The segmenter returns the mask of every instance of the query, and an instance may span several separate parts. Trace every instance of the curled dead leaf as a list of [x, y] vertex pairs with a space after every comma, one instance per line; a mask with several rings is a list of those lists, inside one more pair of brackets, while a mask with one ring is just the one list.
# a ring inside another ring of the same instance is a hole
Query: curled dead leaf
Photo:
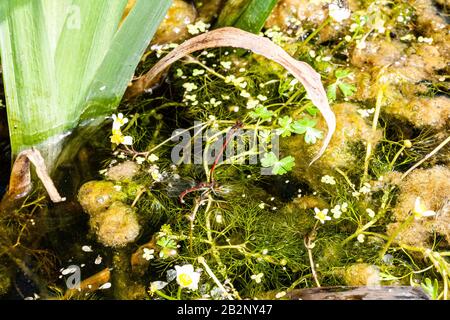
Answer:
[[31, 168], [31, 164], [34, 165], [37, 176], [41, 181], [49, 195], [51, 200], [56, 203], [65, 201], [65, 198], [61, 197], [48, 173], [43, 157], [37, 149], [33, 148], [22, 151], [18, 156], [12, 168], [8, 190], [6, 197], [11, 201], [19, 199], [27, 195], [32, 190]]
[[306, 90], [309, 97], [314, 104], [321, 112], [328, 126], [328, 131], [321, 148], [319, 152], [313, 159], [310, 164], [314, 162], [323, 154], [331, 139], [336, 127], [336, 118], [329, 105], [325, 90], [322, 84], [320, 76], [314, 69], [305, 62], [299, 61], [290, 56], [287, 52], [267, 38], [263, 37], [236, 28], [226, 27], [211, 31], [188, 40], [176, 48], [170, 53], [160, 60], [151, 70], [128, 87], [126, 94], [127, 99], [133, 98], [145, 92], [145, 90], [154, 86], [163, 72], [172, 64], [181, 58], [196, 51], [212, 48], [221, 47], [229, 47], [242, 48], [263, 56], [280, 64], [302, 83]]

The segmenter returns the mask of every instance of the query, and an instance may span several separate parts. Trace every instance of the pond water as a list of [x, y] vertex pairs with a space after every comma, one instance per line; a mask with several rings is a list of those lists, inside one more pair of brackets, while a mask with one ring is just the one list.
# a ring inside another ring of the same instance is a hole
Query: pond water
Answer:
[[[328, 1], [279, 0], [260, 35], [273, 41], [298, 60], [305, 61], [319, 73], [337, 123], [334, 135], [324, 154], [311, 165], [311, 160], [318, 154], [329, 126], [298, 80], [277, 63], [250, 52], [226, 47], [200, 50], [175, 62], [160, 80], [131, 100], [124, 100], [116, 113], [96, 128], [79, 128], [65, 144], [64, 159], [51, 175], [58, 190], [67, 201], [53, 204], [46, 196], [46, 190], [36, 181], [32, 192], [8, 210], [3, 210], [0, 219], [0, 298], [9, 299], [291, 299], [317, 291], [296, 291], [324, 286], [415, 286], [403, 292], [410, 298], [448, 299], [450, 231], [450, 152], [448, 141], [450, 130], [448, 1], [345, 1], [346, 5]], [[136, 72], [137, 78], [186, 39], [213, 29], [217, 21], [225, 23], [226, 14], [240, 11], [239, 1], [177, 1], [173, 5]], [[0, 195], [4, 194], [8, 183], [10, 154], [5, 123], [0, 122]], [[424, 158], [428, 158], [416, 168], [409, 169]], [[81, 143], [76, 138], [89, 131]], [[5, 109], [1, 109], [0, 119], [5, 119]]]

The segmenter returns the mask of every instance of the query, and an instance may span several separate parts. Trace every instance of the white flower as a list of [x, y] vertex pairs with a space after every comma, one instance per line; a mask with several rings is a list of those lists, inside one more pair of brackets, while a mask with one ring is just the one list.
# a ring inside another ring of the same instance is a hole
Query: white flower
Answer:
[[257, 97], [258, 100], [262, 101], [266, 101], [267, 99], [267, 97], [263, 95], [259, 94]]
[[327, 175], [326, 175], [321, 178], [321, 182], [326, 184], [335, 185], [336, 183], [335, 179], [334, 178], [334, 177]]
[[282, 291], [278, 293], [275, 295], [275, 298], [279, 299], [285, 296], [286, 294], [286, 292], [284, 291]]
[[337, 22], [341, 22], [349, 18], [351, 14], [350, 10], [344, 7], [344, 8], [335, 3], [331, 3], [329, 6], [329, 13], [330, 17], [334, 19]]
[[200, 277], [200, 273], [194, 271], [193, 265], [189, 264], [182, 266], [175, 266], [176, 274], [176, 280], [179, 285], [183, 288], [186, 288], [192, 290], [197, 290]]
[[260, 103], [258, 100], [250, 98], [251, 99], [248, 99], [246, 106], [247, 109], [252, 109], [257, 107]]
[[200, 20], [194, 24], [188, 24], [187, 27], [189, 33], [193, 35], [196, 35], [200, 33], [206, 32], [207, 30], [210, 26], [210, 24], [207, 24]]
[[367, 46], [365, 39], [359, 39], [361, 40], [356, 40], [356, 48], [361, 50], [366, 48]]
[[315, 218], [318, 219], [323, 225], [327, 220], [331, 220], [331, 217], [328, 216], [328, 209], [325, 209], [321, 210], [317, 208], [314, 208], [315, 213]]
[[357, 109], [357, 112], [364, 118], [366, 118], [370, 116], [370, 114], [373, 114], [375, 110], [374, 108], [370, 109]]
[[348, 203], [346, 202], [344, 202], [341, 206], [341, 210], [342, 212], [346, 212], [348, 207]]
[[152, 249], [144, 248], [143, 251], [144, 251], [143, 255], [142, 255], [144, 259], [148, 261], [154, 258], [154, 249]]
[[84, 245], [86, 246], [82, 246], [82, 251], [87, 252], [93, 252], [92, 248], [90, 246]]
[[183, 84], [183, 88], [185, 88], [187, 92], [190, 92], [197, 89], [198, 87], [193, 83], [187, 82]]
[[122, 126], [128, 122], [128, 119], [124, 117], [122, 113], [120, 113], [117, 115], [113, 114], [112, 116], [113, 122], [113, 130], [119, 130]]
[[155, 282], [151, 282], [150, 287], [150, 291], [153, 293], [157, 291], [162, 290], [164, 287], [168, 285], [168, 282], [160, 281], [153, 281]]
[[99, 255], [98, 255], [95, 260], [94, 263], [94, 264], [98, 265], [101, 264], [102, 261], [102, 257]]
[[342, 214], [341, 207], [340, 205], [336, 205], [332, 210], [331, 208], [331, 213], [333, 213], [333, 218], [338, 219]]
[[192, 73], [193, 76], [197, 76], [202, 75], [205, 73], [205, 70], [201, 69], [194, 69]]
[[415, 201], [415, 203], [413, 213], [415, 217], [415, 219], [419, 219], [423, 217], [427, 217], [436, 215], [436, 213], [434, 211], [430, 210], [428, 210], [424, 203], [422, 201], [420, 197], [417, 197]]
[[262, 252], [263, 255], [267, 255], [268, 253], [268, 249], [263, 249]]
[[221, 61], [220, 63], [224, 68], [225, 69], [229, 70], [231, 67], [231, 61]]
[[432, 44], [433, 40], [432, 38], [428, 38], [420, 36], [419, 36], [417, 40], [418, 40], [418, 42], [426, 43], [428, 44]]
[[371, 218], [375, 217], [375, 213], [372, 209], [368, 208], [367, 207], [366, 211], [368, 214], [370, 218], [371, 216]]
[[139, 156], [135, 159], [137, 163], [137, 164], [141, 164], [145, 161], [145, 157], [141, 157]]
[[249, 98], [251, 97], [250, 92], [249, 94], [246, 90], [242, 90], [240, 94], [240, 96], [244, 97], [245, 98]]
[[133, 143], [133, 138], [130, 136], [124, 136], [122, 144], [125, 145], [132, 145]]
[[368, 183], [364, 183], [362, 187], [360, 188], [359, 192], [365, 194], [367, 194], [371, 192], [371, 185]]
[[252, 275], [251, 278], [253, 280], [257, 283], [261, 283], [262, 279], [262, 277], [265, 275], [262, 273], [260, 273], [256, 275]]
[[363, 243], [365, 240], [365, 236], [364, 234], [360, 234], [357, 236], [357, 240], [361, 243]]
[[160, 159], [159, 158], [159, 157], [154, 154], [151, 154], [148, 158], [148, 159], [150, 162], [154, 162]]

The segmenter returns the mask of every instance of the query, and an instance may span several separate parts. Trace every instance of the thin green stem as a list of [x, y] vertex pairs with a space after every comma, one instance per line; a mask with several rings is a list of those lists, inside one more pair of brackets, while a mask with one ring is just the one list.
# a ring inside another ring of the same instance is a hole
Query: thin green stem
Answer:
[[379, 255], [381, 259], [385, 254], [389, 248], [391, 244], [400, 233], [402, 231], [411, 224], [414, 220], [415, 216], [413, 215], [411, 215], [401, 224], [389, 238], [387, 242], [381, 251]]
[[154, 292], [159, 296], [165, 299], [170, 300], [176, 300], [176, 299], [172, 297], [165, 294], [159, 290], [155, 290]]

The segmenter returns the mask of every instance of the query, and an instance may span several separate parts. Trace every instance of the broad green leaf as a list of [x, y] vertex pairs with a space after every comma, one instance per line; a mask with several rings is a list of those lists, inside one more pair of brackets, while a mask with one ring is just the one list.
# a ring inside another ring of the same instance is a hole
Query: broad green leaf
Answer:
[[73, 17], [67, 16], [65, 24], [59, 39], [55, 58], [59, 95], [59, 104], [67, 106], [75, 106], [67, 109], [72, 111], [68, 116], [67, 121], [78, 121], [80, 108], [84, 107], [85, 99], [86, 95], [95, 76], [105, 56], [110, 49], [112, 40], [118, 28], [127, 0], [100, 0], [90, 1], [88, 6], [85, 0], [74, 0], [71, 6], [73, 13]]
[[111, 112], [118, 104], [145, 48], [148, 44], [170, 5], [172, 0], [138, 0], [135, 7], [119, 29], [119, 24], [127, 0], [15, 0], [13, 1], [0, 1], [0, 47], [7, 106], [7, 110], [13, 156], [17, 155], [21, 150], [36, 146], [40, 149], [44, 157], [54, 159], [59, 153], [63, 139], [79, 122], [82, 112], [90, 105], [88, 117], [98, 119]]
[[258, 33], [261, 29], [272, 11], [278, 0], [229, 0], [222, 11], [218, 20], [217, 27], [233, 26], [249, 32]]
[[8, 118], [13, 156], [15, 156], [21, 151], [39, 143], [56, 134], [63, 131], [69, 127], [65, 120], [65, 111], [59, 109], [55, 92], [56, 82], [54, 65], [52, 59], [52, 53], [46, 24], [43, 5], [41, 1], [17, 0], [13, 1], [0, 1], [0, 48]]
[[92, 113], [97, 114], [100, 112], [107, 114], [116, 108], [119, 103], [145, 50], [163, 19], [173, 0], [138, 0], [134, 7], [129, 14], [112, 40], [109, 50], [97, 72], [93, 81], [90, 85], [90, 89], [87, 95], [86, 105], [88, 105], [82, 118], [89, 118]]

